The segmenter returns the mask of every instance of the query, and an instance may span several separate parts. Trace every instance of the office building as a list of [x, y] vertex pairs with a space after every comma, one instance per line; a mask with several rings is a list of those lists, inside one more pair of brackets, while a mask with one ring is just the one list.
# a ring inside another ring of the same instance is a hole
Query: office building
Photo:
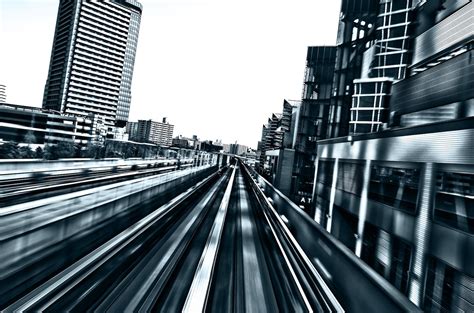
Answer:
[[1, 84], [0, 85], [0, 103], [6, 103], [6, 86]]
[[318, 46], [314, 47], [308, 47], [302, 95], [301, 101], [284, 100], [283, 111], [280, 126], [280, 130], [284, 138], [281, 145], [265, 151], [265, 155], [271, 166], [268, 177], [277, 188], [308, 212], [312, 209], [312, 198], [314, 178], [314, 164], [316, 157], [316, 141], [326, 138], [327, 134], [330, 103], [336, 56], [336, 47], [328, 46]]
[[[377, 19], [377, 12], [379, 4], [379, 0], [343, 0], [341, 6], [341, 11], [336, 46], [336, 57], [334, 69], [334, 75], [331, 94], [331, 98], [328, 110], [328, 123], [325, 138], [345, 136], [349, 134], [349, 125], [352, 102], [352, 96], [354, 93], [354, 79], [361, 78], [362, 64], [362, 56], [361, 52], [365, 50], [368, 43], [372, 40], [373, 26]], [[393, 1], [385, 1], [390, 4]]]
[[270, 175], [269, 171], [273, 166], [269, 164], [270, 158], [267, 158], [266, 152], [271, 150], [278, 149], [282, 146], [283, 142], [283, 132], [281, 127], [282, 117], [282, 113], [274, 113], [268, 119], [267, 124], [262, 125], [261, 143], [259, 145], [260, 156], [259, 157], [259, 164], [257, 170], [262, 174], [267, 177]]
[[[229, 153], [232, 154], [239, 155], [243, 155], [247, 153], [248, 149], [248, 147], [244, 145], [241, 145], [236, 143], [234, 144], [230, 144], [229, 147]], [[226, 152], [225, 149], [224, 152]]]
[[328, 123], [329, 109], [334, 70], [336, 55], [336, 48], [331, 46], [318, 46], [316, 47], [308, 47], [301, 105], [298, 108], [294, 132], [295, 132], [293, 147], [295, 151], [290, 198], [308, 211], [311, 207], [312, 196], [314, 177], [314, 164], [316, 157], [316, 141], [326, 138]]
[[192, 138], [185, 137], [181, 135], [178, 136], [172, 139], [172, 146], [174, 147], [190, 149], [198, 149], [199, 147], [199, 140], [195, 134]]
[[[360, 65], [343, 70], [351, 80], [342, 85], [348, 93], [335, 92], [330, 104], [349, 108], [352, 117], [342, 114], [338, 120], [332, 117], [328, 139], [318, 141], [314, 193], [314, 219], [409, 298], [414, 303], [427, 312], [468, 312], [474, 310], [474, 266], [473, 260], [474, 234], [474, 69], [473, 63], [474, 9], [473, 1], [391, 1], [381, 0], [356, 15], [343, 11], [361, 7], [367, 1], [351, 1], [361, 5], [345, 6], [344, 0], [341, 15], [341, 24], [361, 22], [361, 16], [369, 17], [363, 21], [373, 24], [367, 35], [370, 39], [360, 46], [351, 46], [351, 59], [360, 61]], [[336, 61], [335, 82], [342, 82], [341, 65]], [[347, 107], [350, 97], [353, 105]], [[373, 12], [379, 17], [372, 20]]]
[[77, 116], [87, 116], [91, 113], [103, 117], [108, 128], [111, 132], [113, 126], [124, 127], [128, 119], [131, 100], [131, 86], [142, 8], [141, 4], [133, 0], [91, 1], [72, 0], [60, 0], [48, 76], [44, 91], [43, 108]]
[[350, 111], [349, 134], [375, 132], [387, 127], [388, 119], [388, 105], [392, 84], [405, 78], [408, 70], [410, 51], [410, 36], [414, 17], [411, 0], [381, 2], [375, 25], [368, 24], [365, 36], [361, 36], [359, 31], [358, 37], [366, 38], [365, 43], [366, 50], [362, 53], [362, 58], [360, 78], [354, 79], [352, 99], [352, 105]]

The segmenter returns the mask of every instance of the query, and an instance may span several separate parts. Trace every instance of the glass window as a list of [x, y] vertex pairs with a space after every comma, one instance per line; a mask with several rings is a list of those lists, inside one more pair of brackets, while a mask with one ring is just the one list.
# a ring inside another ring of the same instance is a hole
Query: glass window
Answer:
[[402, 209], [414, 213], [416, 210], [420, 173], [419, 169], [415, 169], [388, 167], [376, 165], [372, 164], [368, 198], [391, 206], [395, 208]]
[[337, 184], [336, 188], [359, 196], [361, 195], [363, 183], [364, 171], [364, 163], [356, 163], [340, 162], [338, 172]]
[[389, 281], [398, 289], [406, 295], [408, 291], [408, 276], [412, 251], [412, 247], [401, 239], [378, 228], [369, 223], [365, 223], [361, 259]]
[[461, 173], [441, 172], [441, 171], [437, 173], [437, 179], [435, 200], [434, 209], [434, 219], [442, 222], [461, 230], [474, 233], [474, 174], [468, 173]]
[[426, 287], [424, 299], [424, 310], [427, 312], [471, 312], [474, 301], [474, 293], [472, 289], [474, 285], [474, 279], [470, 276], [466, 275], [446, 264], [434, 257], [429, 257], [426, 276]]
[[334, 168], [334, 160], [320, 160], [318, 164], [317, 182], [329, 187], [331, 187], [332, 183], [333, 174]]

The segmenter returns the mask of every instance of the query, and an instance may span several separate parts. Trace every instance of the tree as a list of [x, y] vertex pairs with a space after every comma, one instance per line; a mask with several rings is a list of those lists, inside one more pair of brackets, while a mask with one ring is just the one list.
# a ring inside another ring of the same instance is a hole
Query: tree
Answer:
[[19, 158], [30, 159], [34, 158], [35, 156], [35, 154], [32, 149], [28, 146], [23, 146], [18, 149], [19, 154]]
[[96, 144], [90, 143], [85, 151], [82, 152], [83, 157], [97, 159], [103, 158], [104, 154], [104, 147], [98, 144]]
[[20, 156], [18, 143], [14, 142], [7, 142], [1, 145], [0, 146], [0, 158], [3, 159], [16, 159]]
[[40, 159], [42, 159], [44, 154], [44, 153], [43, 149], [39, 146], [38, 146], [35, 151], [35, 158]]
[[45, 150], [44, 155], [45, 159], [52, 160], [63, 158], [71, 158], [76, 156], [76, 150], [74, 144], [70, 142], [61, 141], [55, 145], [50, 144], [45, 147]]

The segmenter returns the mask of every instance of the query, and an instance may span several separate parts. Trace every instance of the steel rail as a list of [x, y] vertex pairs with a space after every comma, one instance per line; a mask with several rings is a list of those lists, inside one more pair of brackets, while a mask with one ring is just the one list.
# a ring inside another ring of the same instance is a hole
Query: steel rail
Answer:
[[3, 309], [8, 312], [13, 311], [23, 311], [28, 310], [45, 300], [49, 295], [54, 294], [53, 298], [46, 301], [40, 310], [43, 310], [80, 283], [86, 277], [96, 270], [134, 240], [150, 228], [164, 216], [186, 200], [193, 196], [197, 190], [211, 180], [217, 173], [204, 179], [197, 184], [159, 208], [138, 222], [90, 253], [38, 287], [17, 301]]
[[202, 254], [184, 305], [182, 312], [204, 312], [207, 304], [209, 292], [211, 286], [213, 273], [215, 268], [218, 253], [224, 227], [236, 171], [236, 166], [233, 166], [233, 170], [229, 182], [227, 186], [213, 225]]
[[[272, 226], [272, 224], [280, 229], [279, 233], [284, 237], [286, 243], [288, 243], [290, 248], [294, 251], [297, 258], [301, 260], [301, 265], [307, 269], [316, 282], [318, 287], [322, 290], [317, 290], [323, 297], [325, 304], [325, 309], [330, 309], [331, 312], [345, 312], [345, 311], [333, 293], [312, 263], [309, 258], [291, 233], [285, 223], [252, 176], [245, 165], [241, 164], [247, 174], [247, 176], [252, 184], [252, 189], [259, 200], [260, 199], [268, 209], [263, 211], [280, 248], [283, 249], [280, 241], [278, 238], [277, 232]], [[286, 261], [286, 254], [282, 251], [284, 253]]]

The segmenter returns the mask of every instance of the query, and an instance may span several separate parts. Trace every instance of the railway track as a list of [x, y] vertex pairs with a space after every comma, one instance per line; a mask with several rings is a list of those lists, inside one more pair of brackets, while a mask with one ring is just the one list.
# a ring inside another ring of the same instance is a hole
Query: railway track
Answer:
[[155, 312], [249, 312], [343, 312], [342, 308], [286, 227], [283, 219], [279, 216], [243, 164], [237, 163], [206, 178], [159, 207], [74, 262], [6, 301], [0, 301], [0, 308], [7, 312], [14, 311], [62, 311], [81, 312], [87, 310], [114, 312], [118, 311]]

